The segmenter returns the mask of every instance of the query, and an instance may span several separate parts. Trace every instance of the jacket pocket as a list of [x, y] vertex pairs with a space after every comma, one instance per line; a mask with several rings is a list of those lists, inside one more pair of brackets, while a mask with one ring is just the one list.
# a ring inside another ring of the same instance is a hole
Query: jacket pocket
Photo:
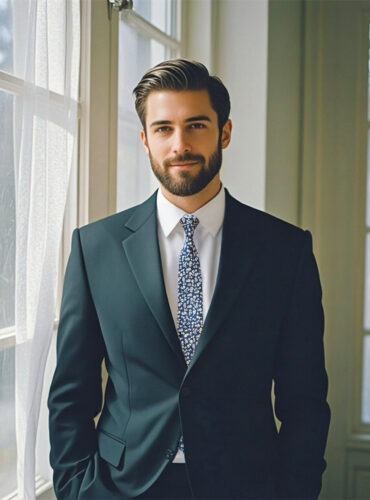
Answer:
[[118, 467], [121, 461], [125, 449], [126, 443], [115, 437], [110, 434], [106, 433], [105, 431], [99, 430], [97, 436], [97, 444], [99, 456], [106, 461], [115, 467]]

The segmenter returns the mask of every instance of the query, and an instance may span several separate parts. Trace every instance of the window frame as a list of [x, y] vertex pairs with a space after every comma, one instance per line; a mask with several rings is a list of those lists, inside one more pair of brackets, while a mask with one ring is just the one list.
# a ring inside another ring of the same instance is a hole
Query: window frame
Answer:
[[[55, 341], [59, 320], [59, 316], [65, 270], [70, 252], [72, 231], [76, 228], [116, 212], [117, 123], [118, 105], [117, 93], [118, 61], [118, 39], [119, 13], [113, 9], [109, 20], [106, 1], [96, 0], [80, 0], [81, 16], [80, 88], [79, 93], [77, 146], [71, 171], [64, 218], [60, 253], [56, 308], [54, 321], [52, 345]], [[177, 4], [177, 23], [180, 41], [176, 42], [136, 13], [131, 13], [131, 19], [140, 33], [176, 47], [179, 53], [184, 53], [184, 41], [181, 34], [185, 17], [189, 7], [185, 5], [186, 1], [174, 0]], [[22, 96], [23, 86], [23, 79], [0, 70], [0, 90]], [[15, 346], [15, 325], [0, 330], [0, 350]], [[37, 497], [52, 488], [52, 482], [36, 474], [35, 480]], [[63, 99], [60, 95], [50, 91], [51, 98], [58, 102]], [[16, 490], [4, 498], [10, 500], [17, 498]], [[41, 408], [39, 413], [46, 412], [46, 408]]]
[[[150, 11], [150, 21], [135, 10], [135, 0], [132, 9], [122, 10], [118, 16], [117, 36], [122, 53], [117, 53], [117, 81], [121, 79], [118, 89], [119, 98], [117, 98], [117, 161], [115, 166], [116, 178], [115, 191], [111, 194], [116, 213], [142, 201], [151, 195], [158, 186], [158, 181], [147, 166], [147, 159], [142, 148], [139, 133], [141, 126], [134, 108], [134, 96], [130, 93], [142, 74], [134, 74], [140, 70], [134, 64], [129, 82], [121, 81], [125, 71], [130, 71], [130, 67], [126, 67], [126, 54], [131, 55], [132, 50], [139, 50], [143, 47], [144, 53], [154, 41], [162, 53], [160, 58], [169, 59], [180, 57], [183, 51], [182, 38], [183, 27], [181, 23], [183, 2], [179, 0], [167, 0], [160, 12]], [[154, 23], [158, 18], [159, 14], [163, 15], [166, 22], [162, 32]], [[126, 36], [130, 39], [135, 40], [136, 47], [127, 48], [124, 43], [127, 27], [130, 34]], [[151, 53], [150, 59], [145, 62], [153, 65], [160, 60]], [[132, 159], [128, 165], [125, 160], [128, 155]], [[130, 139], [122, 139], [132, 132]], [[151, 2], [150, 7], [155, 9], [155, 2]], [[140, 67], [142, 71], [149, 68]], [[149, 58], [149, 52], [145, 55]], [[140, 44], [144, 44], [145, 48]]]
[[[61, 245], [60, 250], [59, 268], [57, 290], [57, 308], [54, 316], [53, 329], [53, 339], [54, 341], [59, 323], [59, 308], [62, 292], [62, 278], [66, 265], [69, 252], [67, 248], [70, 244], [72, 228], [75, 227], [76, 213], [74, 209], [78, 200], [76, 186], [76, 177], [78, 169], [77, 162], [77, 147], [71, 168], [69, 189], [67, 195], [67, 199], [66, 210], [64, 219]], [[24, 79], [6, 71], [0, 70], [0, 90], [19, 97], [24, 96]], [[16, 331], [14, 325], [0, 329], [0, 351], [16, 346]], [[36, 473], [35, 480], [35, 491], [37, 497], [52, 488], [52, 482], [48, 479]], [[48, 98], [56, 104], [64, 105], [64, 96], [53, 91], [48, 90]], [[3, 497], [3, 500], [14, 500], [18, 498], [18, 491], [16, 490]], [[80, 123], [81, 107], [80, 102], [78, 105], [78, 119]], [[37, 87], [40, 93], [45, 93], [45, 89], [41, 87]], [[46, 408], [40, 408], [40, 416], [42, 416], [43, 410], [46, 412]], [[86, 3], [86, 0], [81, 0], [81, 10], [82, 8], [82, 3]], [[79, 132], [77, 135], [77, 144], [79, 144]]]
[[[355, 204], [356, 220], [354, 224], [356, 235], [354, 239], [354, 249], [356, 260], [360, 265], [354, 267], [354, 288], [355, 292], [354, 303], [355, 316], [354, 320], [355, 330], [352, 361], [353, 371], [353, 407], [349, 409], [350, 413], [351, 429], [349, 447], [362, 443], [366, 448], [370, 447], [370, 424], [362, 421], [364, 353], [364, 337], [370, 334], [364, 327], [365, 301], [366, 235], [370, 233], [370, 226], [366, 226], [366, 203], [370, 204], [370, 192], [366, 194], [367, 178], [370, 173], [370, 143], [368, 146], [368, 132], [370, 135], [370, 117], [368, 112], [370, 99], [369, 84], [370, 79], [369, 60], [370, 43], [369, 39], [370, 17], [370, 11], [362, 11], [360, 20], [359, 53], [358, 70], [359, 74], [358, 96], [357, 103], [358, 157], [354, 174], [356, 187]], [[362, 226], [359, 227], [358, 220]]]

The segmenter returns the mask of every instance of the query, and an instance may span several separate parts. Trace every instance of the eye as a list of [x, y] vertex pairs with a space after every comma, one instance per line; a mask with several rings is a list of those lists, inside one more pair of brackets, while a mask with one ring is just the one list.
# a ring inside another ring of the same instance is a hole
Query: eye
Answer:
[[190, 126], [190, 128], [195, 129], [201, 129], [206, 128], [205, 124], [201, 123], [192, 123]]
[[157, 132], [160, 133], [165, 133], [169, 131], [170, 129], [170, 127], [168, 126], [162, 126], [155, 129], [156, 134]]

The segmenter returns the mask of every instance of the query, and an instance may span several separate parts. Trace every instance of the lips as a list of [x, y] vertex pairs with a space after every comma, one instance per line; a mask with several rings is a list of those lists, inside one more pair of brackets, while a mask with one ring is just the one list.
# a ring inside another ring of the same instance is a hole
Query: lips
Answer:
[[189, 161], [187, 162], [181, 162], [171, 163], [170, 166], [173, 167], [186, 167], [195, 165], [199, 162], [197, 161]]

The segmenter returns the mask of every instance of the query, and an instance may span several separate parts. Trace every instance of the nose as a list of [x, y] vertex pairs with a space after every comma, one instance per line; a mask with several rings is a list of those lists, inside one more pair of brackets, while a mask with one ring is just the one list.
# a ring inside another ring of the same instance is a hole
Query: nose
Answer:
[[185, 131], [183, 130], [178, 130], [174, 133], [173, 138], [173, 153], [180, 155], [191, 151], [191, 146], [187, 135]]

